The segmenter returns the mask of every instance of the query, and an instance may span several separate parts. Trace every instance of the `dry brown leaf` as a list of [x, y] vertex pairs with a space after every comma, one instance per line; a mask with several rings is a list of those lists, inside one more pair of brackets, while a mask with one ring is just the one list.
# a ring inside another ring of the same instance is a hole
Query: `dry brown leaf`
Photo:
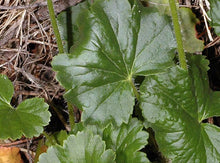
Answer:
[[23, 163], [23, 159], [22, 161], [21, 156], [19, 152], [19, 148], [15, 147], [0, 147], [0, 163]]

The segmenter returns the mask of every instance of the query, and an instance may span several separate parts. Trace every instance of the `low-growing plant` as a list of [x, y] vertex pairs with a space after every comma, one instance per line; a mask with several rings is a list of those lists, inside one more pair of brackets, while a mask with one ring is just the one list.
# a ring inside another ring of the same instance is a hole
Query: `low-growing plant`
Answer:
[[0, 139], [5, 139], [9, 138], [16, 139], [21, 138], [22, 135], [27, 136], [25, 137], [30, 138], [34, 136], [39, 136], [43, 131], [43, 126], [45, 126], [49, 124], [51, 114], [48, 110], [48, 106], [44, 101], [43, 99], [39, 98], [26, 99], [26, 100], [22, 102], [15, 108], [10, 104], [12, 96], [13, 96], [14, 90], [13, 84], [11, 82], [5, 75], [0, 75], [0, 131], [1, 129], [0, 135]]
[[[207, 118], [220, 115], [220, 93], [212, 91], [209, 87], [207, 72], [209, 62], [201, 55], [189, 54], [184, 52], [176, 8], [175, 1], [170, 0], [171, 17], [153, 7], [144, 7], [139, 0], [97, 0], [93, 3], [85, 2], [72, 8], [72, 23], [73, 35], [75, 44], [69, 49], [65, 46], [66, 52], [54, 57], [52, 64], [53, 68], [57, 73], [57, 79], [66, 90], [65, 97], [69, 106], [74, 105], [83, 111], [80, 123], [71, 125], [71, 130], [68, 137], [64, 136], [63, 145], [52, 145], [45, 154], [40, 154], [39, 163], [54, 162], [127, 162], [149, 162], [146, 153], [139, 151], [147, 145], [149, 136], [147, 129], [150, 128], [154, 131], [159, 150], [166, 159], [173, 162], [220, 162], [220, 128], [212, 124], [203, 122]], [[37, 120], [30, 125], [37, 129], [33, 131], [27, 127], [22, 130], [17, 126], [11, 135], [5, 129], [2, 138], [12, 137], [17, 138], [23, 134], [27, 136], [35, 135], [42, 132], [42, 126], [48, 124], [49, 113], [45, 111], [46, 107], [42, 100], [32, 99], [40, 104], [41, 108], [32, 105], [27, 102], [19, 105], [13, 116], [18, 115], [19, 107], [27, 109], [26, 105], [33, 109], [28, 110], [32, 113], [26, 115], [26, 109], [21, 116], [33, 117]], [[10, 100], [13, 92], [0, 90], [2, 107], [7, 106], [6, 109], [1, 109], [0, 120], [6, 119], [11, 111]], [[219, 26], [218, 12], [215, 6], [209, 11], [217, 34]], [[66, 31], [65, 15], [61, 14], [58, 19], [61, 31]], [[61, 33], [64, 40], [68, 45], [68, 35]], [[1, 78], [0, 82], [6, 85], [7, 79]], [[212, 0], [211, 6], [215, 3], [219, 4], [219, 0]], [[39, 108], [40, 119], [35, 112]], [[177, 49], [179, 57], [175, 55]], [[8, 86], [11, 91], [13, 85]], [[190, 53], [194, 50], [190, 48]]]

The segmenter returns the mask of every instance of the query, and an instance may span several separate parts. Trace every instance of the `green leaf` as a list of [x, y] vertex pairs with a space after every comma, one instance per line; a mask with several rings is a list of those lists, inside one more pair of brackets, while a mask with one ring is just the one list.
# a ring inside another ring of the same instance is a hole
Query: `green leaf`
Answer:
[[[186, 8], [182, 7], [181, 8], [177, 8], [180, 22], [181, 31], [182, 35], [183, 45], [185, 51], [191, 53], [199, 52], [203, 50], [204, 46], [204, 42], [203, 41], [196, 38], [196, 31], [195, 27], [196, 25], [199, 21], [196, 17], [196, 16], [192, 11], [190, 8]], [[160, 13], [164, 14], [171, 15], [169, 7], [169, 1], [167, 0], [145, 0], [150, 4], [148, 5], [157, 7], [160, 12]]]
[[[75, 127], [78, 128], [78, 132], [90, 132], [94, 134], [95, 135], [99, 135], [101, 136], [103, 141], [105, 141], [106, 147], [106, 149], [111, 149], [115, 152], [116, 156], [116, 162], [135, 162], [139, 163], [144, 162], [149, 162], [146, 156], [146, 154], [139, 151], [140, 150], [147, 144], [148, 134], [146, 131], [143, 131], [143, 124], [135, 118], [130, 118], [128, 124], [123, 123], [121, 126], [115, 126], [111, 124], [109, 124], [106, 128], [102, 129], [95, 125], [88, 125], [84, 126], [83, 123], [79, 123], [79, 126]], [[77, 134], [77, 131], [73, 131], [76, 132]]]
[[181, 23], [180, 23], [182, 35], [183, 37], [183, 43], [184, 49], [186, 52], [193, 53], [197, 52], [202, 51], [204, 47], [204, 43], [203, 41], [196, 38], [196, 28], [195, 30], [196, 23], [200, 22], [199, 21], [196, 17], [194, 13], [193, 13], [191, 9], [187, 8], [179, 8], [179, 14]]
[[11, 138], [14, 139], [20, 138], [23, 135], [27, 137], [31, 137], [36, 136], [43, 132], [43, 126], [47, 125], [49, 122], [50, 118], [50, 114], [47, 109], [48, 109], [48, 105], [46, 103], [45, 104], [43, 99], [38, 98], [28, 99], [19, 104], [17, 108], [16, 109], [11, 106], [10, 103], [13, 93], [13, 86], [9, 79], [5, 76], [4, 75], [0, 75], [0, 132], [0, 138], [3, 139]]
[[124, 124], [124, 123], [119, 127], [114, 127], [110, 125], [104, 130], [103, 135], [103, 139], [106, 143], [107, 148], [112, 149], [116, 152], [116, 162], [121, 162], [144, 163], [149, 162], [145, 154], [138, 151], [140, 150], [147, 144], [148, 134], [147, 132], [143, 131], [142, 132], [143, 127], [142, 123], [136, 119], [131, 119], [128, 124]]
[[75, 6], [73, 6], [62, 12], [58, 15], [57, 20], [58, 25], [60, 33], [65, 51], [65, 52], [69, 52], [70, 48], [73, 44], [73, 43], [77, 43], [80, 38], [79, 34], [79, 30], [77, 24], [76, 24], [79, 14], [84, 10], [89, 8], [90, 4], [88, 0], [87, 0]]
[[0, 107], [3, 106], [7, 107], [10, 106], [10, 102], [14, 92], [14, 88], [13, 85], [8, 78], [4, 75], [0, 74]]
[[99, 135], [93, 135], [91, 131], [90, 133], [87, 129], [87, 131], [78, 132], [76, 136], [74, 135], [70, 135], [64, 143], [63, 147], [58, 145], [48, 148], [47, 153], [40, 155], [39, 162], [42, 163], [52, 163], [50, 162], [59, 163], [106, 163], [110, 163], [114, 162], [115, 156], [114, 152], [111, 150], [106, 150], [105, 147], [105, 143], [104, 143]]
[[140, 89], [141, 93], [141, 106], [144, 118], [146, 119], [146, 126], [150, 125], [154, 129], [159, 147], [163, 154], [174, 162], [220, 162], [220, 148], [219, 144], [220, 140], [220, 128], [210, 124], [201, 123], [203, 120], [209, 117], [220, 115], [220, 92], [213, 92], [209, 87], [207, 74], [208, 66], [208, 61], [204, 59], [204, 56], [190, 56], [188, 60], [189, 66], [189, 74], [184, 70], [178, 67], [171, 68], [167, 73], [148, 77], [147, 76]]
[[59, 133], [55, 134], [55, 136], [57, 140], [58, 144], [63, 145], [63, 141], [67, 139], [68, 135], [66, 131], [63, 130], [62, 129]]
[[91, 7], [80, 15], [78, 21], [78, 27], [80, 30], [81, 41], [71, 54], [63, 54], [55, 57], [52, 63], [54, 70], [58, 72], [57, 77], [61, 83], [67, 90], [65, 97], [68, 101], [74, 103], [79, 108], [83, 109], [82, 120], [87, 124], [100, 124], [106, 126], [110, 121], [118, 125], [118, 126], [124, 122], [127, 123], [132, 112], [136, 93], [134, 88], [133, 79], [136, 75], [141, 75], [145, 76], [165, 71], [165, 69], [173, 65], [174, 52], [176, 45], [169, 18], [160, 15], [155, 9], [149, 8], [144, 8], [135, 0], [133, 5], [127, 0], [98, 0]]
[[211, 23], [210, 21], [212, 27], [215, 29], [215, 33], [220, 36], [220, 0], [212, 0], [208, 1], [210, 2], [210, 9], [208, 13], [209, 17], [210, 15], [211, 21]]
[[46, 136], [46, 140], [45, 145], [47, 146], [51, 146], [56, 144], [63, 145], [64, 140], [66, 140], [68, 136], [68, 134], [65, 130], [61, 130], [61, 131], [56, 132], [52, 134], [48, 135], [45, 133], [43, 134]]

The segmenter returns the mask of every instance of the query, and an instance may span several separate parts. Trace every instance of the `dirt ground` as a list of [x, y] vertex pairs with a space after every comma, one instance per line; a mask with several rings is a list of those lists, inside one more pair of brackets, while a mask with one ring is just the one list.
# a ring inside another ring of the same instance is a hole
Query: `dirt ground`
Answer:
[[[55, 72], [52, 70], [51, 65], [52, 58], [58, 53], [56, 42], [51, 25], [46, 1], [44, 0], [0, 0], [0, 73], [7, 75], [14, 85], [14, 93], [11, 105], [15, 107], [24, 100], [29, 98], [36, 97], [44, 98], [46, 102], [50, 105], [49, 109], [52, 115], [50, 124], [45, 129], [49, 132], [54, 132], [63, 129], [68, 129], [67, 118], [68, 116], [65, 102], [63, 98], [64, 90], [55, 79]], [[23, 160], [26, 162], [32, 162], [36, 149], [37, 142], [43, 138], [41, 137], [30, 139], [23, 138], [15, 141], [10, 140], [0, 141], [0, 147], [19, 147], [22, 152]], [[55, 13], [57, 14], [69, 7], [79, 3], [83, 0], [53, 0]], [[75, 118], [78, 122], [80, 117], [79, 116]], [[78, 112], [76, 109], [76, 116]]]

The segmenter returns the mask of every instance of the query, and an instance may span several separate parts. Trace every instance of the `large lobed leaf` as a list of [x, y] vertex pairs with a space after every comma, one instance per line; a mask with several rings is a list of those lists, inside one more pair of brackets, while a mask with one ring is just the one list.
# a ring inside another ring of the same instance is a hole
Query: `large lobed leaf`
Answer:
[[110, 125], [106, 128], [105, 129], [103, 133], [103, 139], [106, 143], [107, 148], [112, 149], [115, 151], [116, 155], [116, 162], [125, 162], [140, 163], [144, 163], [149, 162], [147, 158], [145, 153], [138, 151], [140, 150], [147, 144], [148, 134], [147, 132], [142, 130], [143, 126], [141, 122], [136, 119], [131, 118], [127, 125], [123, 123], [120, 127], [114, 127]]
[[76, 136], [74, 135], [70, 135], [64, 143], [63, 147], [59, 145], [51, 146], [53, 147], [48, 148], [47, 153], [40, 155], [39, 162], [42, 163], [86, 163], [113, 163], [115, 158], [115, 155], [113, 151], [109, 149], [107, 151], [105, 148], [105, 144], [102, 140], [100, 136], [92, 134], [93, 133], [88, 130], [84, 130], [86, 131], [78, 132]]
[[176, 45], [169, 19], [165, 16], [161, 16], [155, 9], [142, 7], [137, 0], [131, 3], [127, 0], [98, 0], [86, 11], [81, 14], [78, 20], [78, 28], [80, 31], [81, 41], [71, 54], [63, 54], [55, 57], [52, 64], [54, 69], [58, 72], [57, 77], [61, 84], [65, 87], [67, 91], [65, 95], [66, 99], [84, 110], [82, 116], [82, 120], [87, 124], [100, 124], [105, 125], [112, 122], [119, 126], [123, 122], [127, 123], [130, 115], [132, 112], [135, 99], [133, 89], [134, 85], [132, 82], [134, 77], [138, 75], [142, 75], [146, 76], [152, 74], [163, 72], [168, 67], [173, 65], [174, 50]]
[[141, 106], [145, 120], [146, 118], [146, 127], [151, 126], [155, 131], [156, 135], [156, 139], [159, 145], [160, 150], [169, 158], [174, 162], [208, 162], [212, 163], [220, 161], [220, 129], [212, 124], [202, 123], [202, 121], [210, 117], [216, 116], [220, 116], [220, 92], [212, 92], [209, 87], [207, 74], [208, 66], [208, 61], [202, 56], [193, 56], [188, 59], [189, 65], [189, 74], [184, 70], [178, 67], [171, 68], [167, 73], [151, 76], [146, 78], [141, 87]]
[[210, 9], [208, 13], [209, 17], [210, 15], [211, 21], [211, 23], [210, 21], [212, 27], [215, 29], [215, 33], [220, 36], [220, 0], [212, 0], [208, 1], [210, 2]]
[[43, 132], [43, 126], [47, 125], [49, 122], [50, 118], [50, 114], [47, 109], [48, 109], [48, 105], [46, 103], [45, 104], [43, 99], [38, 98], [28, 99], [24, 101], [20, 104], [18, 106], [16, 109], [11, 106], [10, 102], [13, 95], [14, 89], [12, 84], [9, 79], [5, 76], [4, 75], [0, 75], [0, 138], [3, 139], [11, 138], [14, 139], [20, 138], [23, 135], [27, 137], [31, 137], [36, 136]]

